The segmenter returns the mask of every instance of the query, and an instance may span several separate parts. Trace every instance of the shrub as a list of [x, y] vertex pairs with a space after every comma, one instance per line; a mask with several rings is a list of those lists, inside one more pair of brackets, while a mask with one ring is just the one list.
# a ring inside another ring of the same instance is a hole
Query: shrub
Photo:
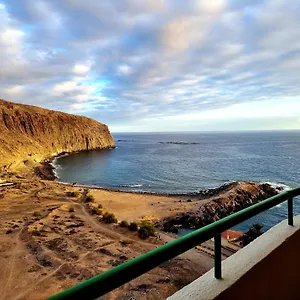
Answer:
[[129, 225], [127, 221], [126, 220], [122, 220], [120, 223], [120, 227], [128, 227]]
[[90, 213], [93, 214], [102, 215], [102, 210], [94, 206], [91, 206], [90, 209]]
[[138, 229], [138, 235], [141, 239], [145, 239], [149, 237], [149, 233], [146, 228], [142, 228], [144, 227]]
[[105, 212], [103, 216], [103, 221], [107, 223], [117, 223], [118, 221], [117, 219], [113, 213]]
[[145, 220], [143, 221], [142, 221], [140, 225], [140, 229], [143, 229], [147, 230], [147, 231], [149, 235], [150, 236], [154, 236], [155, 234], [155, 229], [151, 222]]
[[100, 209], [104, 208], [103, 207], [102, 204], [98, 204], [97, 208], [98, 207]]
[[94, 202], [94, 198], [91, 194], [87, 194], [86, 198], [86, 202]]
[[41, 215], [42, 214], [38, 211], [34, 211], [33, 214], [34, 217], [40, 217]]
[[72, 206], [69, 207], [69, 212], [75, 212], [75, 208]]
[[69, 197], [78, 197], [79, 196], [79, 192], [75, 191], [70, 191], [67, 193]]
[[75, 219], [75, 217], [76, 217], [74, 213], [73, 212], [70, 216], [71, 219]]
[[130, 231], [137, 231], [138, 229], [138, 224], [135, 222], [131, 222], [128, 227]]
[[41, 232], [38, 230], [34, 230], [31, 232], [33, 236], [41, 236]]

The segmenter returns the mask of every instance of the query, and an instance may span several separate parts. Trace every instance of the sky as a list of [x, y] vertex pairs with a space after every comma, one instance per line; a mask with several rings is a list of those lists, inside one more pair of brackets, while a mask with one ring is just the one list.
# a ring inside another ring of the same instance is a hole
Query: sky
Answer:
[[300, 0], [294, 0], [81, 0], [0, 0], [0, 98], [86, 116], [93, 118], [108, 125], [112, 132], [133, 131], [195, 131], [300, 129]]

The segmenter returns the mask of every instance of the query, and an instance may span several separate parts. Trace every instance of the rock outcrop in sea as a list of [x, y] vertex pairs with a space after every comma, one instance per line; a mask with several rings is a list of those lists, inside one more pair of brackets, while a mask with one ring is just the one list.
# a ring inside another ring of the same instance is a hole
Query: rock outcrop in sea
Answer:
[[[210, 190], [206, 193], [202, 192], [191, 195], [194, 201], [199, 201], [199, 205], [192, 210], [186, 211], [167, 218], [159, 222], [159, 227], [163, 230], [169, 232], [177, 233], [179, 229], [197, 229], [207, 225], [227, 216], [261, 201], [278, 194], [278, 191], [268, 184], [260, 184], [253, 182], [232, 182], [234, 183], [226, 184], [219, 188]], [[200, 202], [208, 198], [206, 197], [211, 197], [209, 201], [204, 204]]]
[[73, 115], [32, 106], [19, 104], [6, 101], [0, 99], [0, 172], [12, 169], [26, 165], [30, 166], [62, 153], [96, 149], [103, 149], [115, 147], [115, 142], [109, 131], [108, 126], [86, 117]]

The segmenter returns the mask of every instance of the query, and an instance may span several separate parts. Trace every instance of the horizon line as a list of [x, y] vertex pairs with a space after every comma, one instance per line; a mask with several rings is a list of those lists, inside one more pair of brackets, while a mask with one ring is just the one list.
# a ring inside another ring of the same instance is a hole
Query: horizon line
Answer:
[[225, 133], [252, 132], [279, 132], [286, 131], [284, 132], [295, 131], [300, 131], [300, 129], [242, 129], [238, 130], [186, 130], [182, 131], [178, 130], [179, 131], [174, 130], [170, 131], [114, 131], [110, 130], [111, 133]]

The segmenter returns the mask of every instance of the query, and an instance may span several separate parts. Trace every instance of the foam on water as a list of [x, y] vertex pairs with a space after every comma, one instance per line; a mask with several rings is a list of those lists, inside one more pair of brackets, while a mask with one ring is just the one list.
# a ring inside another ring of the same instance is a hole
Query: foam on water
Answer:
[[263, 182], [267, 184], [268, 184], [272, 187], [277, 191], [280, 192], [287, 191], [293, 188], [291, 188], [291, 187], [287, 185], [282, 183], [272, 182]]
[[141, 187], [144, 185], [142, 184], [122, 184], [118, 185], [121, 187], [132, 188]]

